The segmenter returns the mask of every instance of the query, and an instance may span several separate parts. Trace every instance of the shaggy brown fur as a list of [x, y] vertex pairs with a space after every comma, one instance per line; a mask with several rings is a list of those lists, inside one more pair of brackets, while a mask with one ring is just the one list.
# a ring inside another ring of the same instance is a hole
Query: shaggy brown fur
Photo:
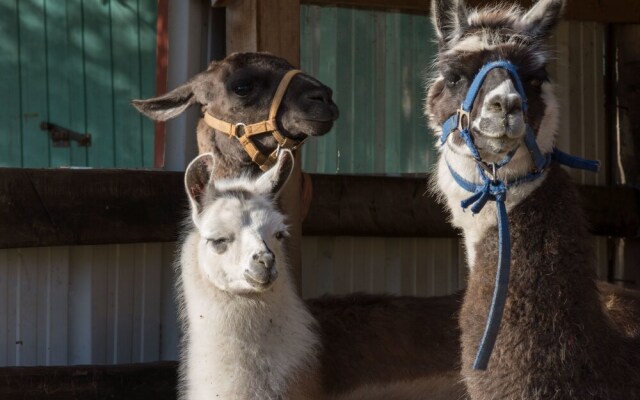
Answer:
[[596, 288], [593, 264], [594, 256], [576, 192], [565, 171], [554, 165], [543, 184], [527, 199], [509, 213], [512, 242], [512, 268], [508, 299], [499, 336], [487, 371], [474, 371], [470, 369], [484, 326], [493, 290], [498, 251], [497, 227], [489, 230], [479, 250], [474, 271], [470, 278], [461, 317], [464, 374], [472, 399], [605, 399], [616, 400], [640, 398], [640, 338], [628, 336], [635, 331], [626, 324], [619, 328], [604, 310]]
[[[340, 296], [327, 296], [306, 301], [312, 315], [318, 320], [323, 350], [320, 355], [322, 383], [332, 393], [347, 392], [361, 385], [374, 382], [378, 385], [426, 378], [459, 371], [460, 364], [459, 351], [460, 344], [457, 317], [462, 297], [461, 293], [450, 296], [424, 298], [355, 294]], [[460, 379], [449, 381], [449, 386]]]

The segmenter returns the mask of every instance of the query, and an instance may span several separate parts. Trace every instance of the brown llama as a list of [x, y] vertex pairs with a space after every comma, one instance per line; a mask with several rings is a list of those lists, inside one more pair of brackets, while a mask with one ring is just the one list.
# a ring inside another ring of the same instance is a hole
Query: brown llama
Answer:
[[[594, 256], [575, 186], [558, 163], [565, 160], [554, 148], [560, 114], [545, 68], [548, 58], [545, 42], [560, 18], [564, 5], [564, 0], [540, 0], [529, 10], [503, 5], [469, 11], [462, 0], [432, 0], [432, 15], [439, 42], [439, 54], [436, 62], [438, 75], [430, 85], [427, 98], [427, 115], [442, 144], [434, 185], [452, 214], [452, 224], [463, 229], [470, 270], [469, 280], [460, 316], [462, 339], [462, 375], [472, 400], [507, 399], [545, 400], [596, 399], [640, 399], [640, 344], [637, 307], [621, 308], [615, 305], [617, 300], [604, 302], [595, 280]], [[486, 371], [472, 369], [480, 344], [495, 331], [484, 327], [490, 308], [497, 313], [503, 310], [502, 320]], [[507, 275], [508, 291], [503, 309], [497, 301], [492, 305], [493, 292], [506, 285], [496, 283], [497, 271], [506, 271], [503, 256], [511, 252], [511, 277]]]

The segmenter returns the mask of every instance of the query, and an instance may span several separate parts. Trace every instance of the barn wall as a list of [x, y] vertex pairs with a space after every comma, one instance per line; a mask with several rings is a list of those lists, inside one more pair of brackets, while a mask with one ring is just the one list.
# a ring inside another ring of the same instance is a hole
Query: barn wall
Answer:
[[[104, 364], [176, 359], [179, 334], [173, 300], [173, 279], [172, 262], [175, 244], [143, 243], [128, 245], [76, 246], [0, 250], [0, 366], [27, 365]], [[341, 237], [304, 237], [303, 242], [302, 291], [304, 297], [313, 297], [326, 293], [343, 293], [351, 291], [387, 292], [417, 295], [435, 295], [449, 293], [463, 286], [465, 280], [464, 253], [458, 241], [449, 239]], [[559, 147], [574, 154], [606, 160], [603, 90], [603, 25], [590, 23], [562, 23], [554, 40], [557, 50], [550, 72], [558, 82], [563, 119]], [[398, 120], [399, 126], [412, 126], [402, 131], [413, 133], [400, 135], [387, 124], [384, 130], [370, 124], [373, 129], [353, 129], [340, 124], [326, 137], [306, 145], [305, 154], [306, 170], [335, 173], [336, 164], [319, 164], [337, 154], [343, 144], [378, 143], [376, 153], [357, 150], [349, 163], [341, 162], [340, 172], [382, 172], [393, 173], [427, 171], [432, 158], [426, 124], [419, 121], [422, 91], [404, 84], [381, 88], [382, 96], [394, 87], [401, 92], [389, 96], [410, 103], [411, 120]], [[402, 165], [404, 154], [397, 149], [419, 146], [428, 154], [404, 169], [389, 167]], [[415, 85], [429, 58], [425, 56], [410, 63], [400, 62], [407, 71], [413, 71], [406, 81]], [[594, 238], [601, 276], [606, 277], [606, 239]], [[604, 184], [607, 173], [606, 169], [596, 176], [572, 171], [578, 182]], [[358, 104], [364, 97], [350, 95], [351, 103], [339, 104], [347, 120], [354, 104], [371, 114], [371, 105]], [[341, 83], [328, 80], [320, 73], [314, 74], [338, 89]], [[374, 157], [374, 163], [360, 163], [358, 158]], [[409, 136], [410, 144], [396, 142]], [[365, 41], [353, 46], [360, 51]], [[376, 115], [386, 109], [374, 108]], [[365, 170], [371, 168], [385, 167], [381, 170]], [[333, 64], [322, 64], [324, 69]], [[364, 137], [375, 134], [375, 139]]]

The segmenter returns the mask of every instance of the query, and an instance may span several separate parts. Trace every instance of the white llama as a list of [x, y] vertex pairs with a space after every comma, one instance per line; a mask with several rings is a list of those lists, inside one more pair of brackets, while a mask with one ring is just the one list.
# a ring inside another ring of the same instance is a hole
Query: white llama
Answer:
[[[294, 159], [289, 151], [283, 150], [274, 167], [257, 179], [247, 178], [216, 180], [211, 176], [213, 155], [209, 153], [197, 157], [187, 168], [185, 183], [192, 210], [190, 227], [181, 251], [178, 289], [182, 322], [186, 333], [181, 360], [181, 398], [186, 399], [285, 399], [301, 400], [324, 399], [330, 400], [417, 399], [445, 400], [462, 398], [465, 393], [457, 371], [433, 369], [435, 365], [447, 365], [441, 358], [458, 358], [454, 351], [432, 357], [420, 348], [413, 348], [414, 357], [406, 356], [406, 346], [450, 349], [450, 337], [441, 338], [439, 330], [430, 335], [429, 321], [405, 303], [411, 299], [358, 296], [348, 299], [329, 298], [330, 304], [340, 306], [340, 311], [325, 306], [319, 316], [320, 325], [297, 294], [291, 280], [282, 242], [287, 233], [283, 215], [275, 208], [274, 201], [291, 171]], [[433, 300], [434, 320], [440, 320], [452, 312], [447, 298], [443, 307]], [[409, 328], [405, 316], [422, 325], [416, 329]], [[407, 331], [403, 336], [417, 336], [419, 344], [402, 338], [401, 330]], [[353, 382], [347, 386], [336, 377], [351, 377]], [[377, 366], [379, 360], [398, 365]], [[404, 309], [408, 315], [392, 316]], [[318, 308], [315, 300], [308, 307]], [[351, 315], [357, 310], [358, 319]]]
[[186, 171], [185, 184], [191, 205], [193, 228], [185, 239], [181, 253], [181, 312], [187, 335], [181, 367], [182, 381], [182, 399], [261, 399], [308, 398], [302, 384], [297, 384], [298, 393], [290, 393], [291, 384], [315, 363], [318, 341], [314, 331], [314, 320], [296, 293], [290, 277], [282, 243], [287, 231], [282, 214], [275, 209], [270, 198], [277, 195], [290, 173], [293, 163], [292, 153], [284, 150], [276, 165], [257, 180], [243, 178], [217, 182], [209, 181], [212, 154], [206, 153], [193, 160]]

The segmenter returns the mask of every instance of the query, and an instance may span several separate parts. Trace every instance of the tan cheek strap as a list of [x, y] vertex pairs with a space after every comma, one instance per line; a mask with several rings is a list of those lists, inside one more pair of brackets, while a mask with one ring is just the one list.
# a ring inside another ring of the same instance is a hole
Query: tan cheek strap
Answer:
[[[261, 170], [266, 171], [276, 162], [279, 148], [293, 149], [304, 142], [284, 137], [277, 129], [276, 115], [287, 89], [293, 77], [303, 71], [294, 69], [287, 72], [282, 79], [274, 95], [267, 120], [252, 124], [246, 125], [242, 123], [232, 124], [214, 117], [207, 112], [204, 113], [204, 120], [207, 125], [214, 129], [226, 133], [229, 137], [234, 137], [238, 139], [253, 162], [259, 166]], [[272, 135], [278, 143], [278, 148], [272, 152], [268, 156], [261, 153], [251, 138], [253, 136], [267, 132], [272, 132]], [[242, 133], [240, 137], [239, 127]]]

